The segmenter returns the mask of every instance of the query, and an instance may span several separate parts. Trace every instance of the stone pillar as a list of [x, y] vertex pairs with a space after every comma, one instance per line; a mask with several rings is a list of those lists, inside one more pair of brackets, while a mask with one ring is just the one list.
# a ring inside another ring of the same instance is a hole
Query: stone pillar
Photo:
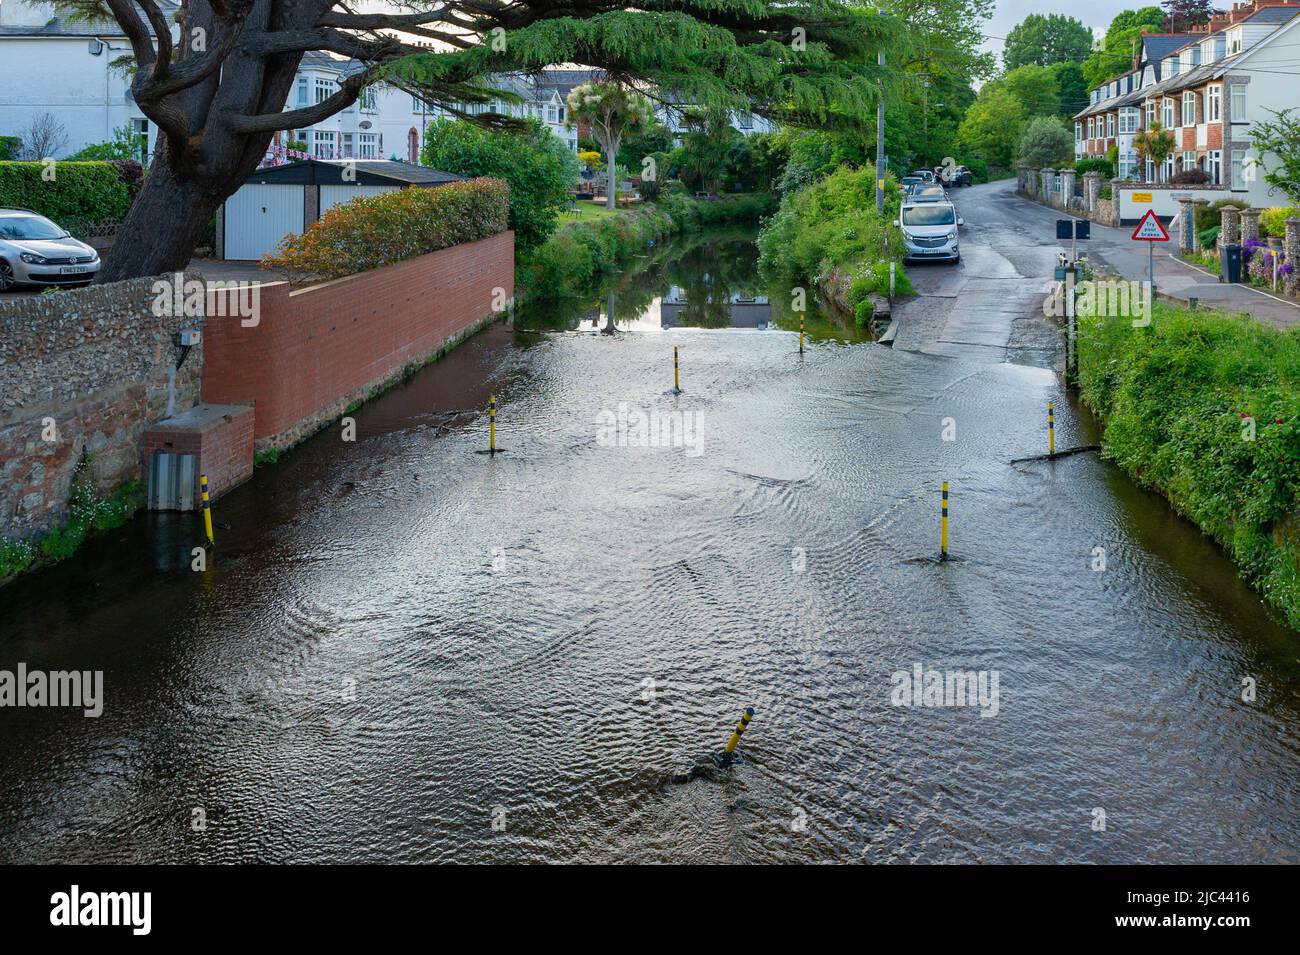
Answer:
[[1285, 264], [1291, 265], [1291, 272], [1285, 276], [1285, 289], [1288, 295], [1300, 295], [1300, 218], [1288, 218], [1285, 223], [1285, 233], [1284, 248]]
[[1191, 252], [1194, 247], [1194, 215], [1193, 198], [1190, 193], [1171, 194], [1171, 197], [1179, 203], [1179, 222], [1178, 249], [1183, 252]]
[[1243, 244], [1249, 241], [1260, 241], [1260, 219], [1263, 209], [1259, 208], [1249, 208], [1241, 211], [1241, 240]]
[[1051, 168], [1045, 168], [1041, 170], [1042, 192], [1041, 191], [1042, 198], [1050, 203], [1053, 197], [1053, 190], [1055, 182], [1055, 170]]
[[1219, 243], [1220, 247], [1240, 242], [1240, 230], [1239, 226], [1240, 216], [1240, 211], [1237, 206], [1229, 205], [1221, 208], [1221, 229], [1219, 237]]
[[1193, 213], [1192, 220], [1193, 224], [1192, 233], [1192, 250], [1201, 250], [1200, 240], [1195, 225], [1197, 214], [1201, 207], [1208, 205], [1209, 200], [1202, 198], [1194, 198], [1192, 201]]
[[1032, 170], [1028, 167], [1018, 167], [1018, 191], [1027, 194], [1033, 194], [1034, 178], [1032, 174]]
[[1077, 174], [1075, 170], [1067, 167], [1063, 168], [1059, 171], [1061, 186], [1062, 207], [1068, 209], [1073, 201], [1076, 180]]
[[1085, 208], [1088, 213], [1095, 212], [1100, 194], [1101, 182], [1101, 174], [1096, 171], [1090, 171], [1084, 174], [1084, 192]]

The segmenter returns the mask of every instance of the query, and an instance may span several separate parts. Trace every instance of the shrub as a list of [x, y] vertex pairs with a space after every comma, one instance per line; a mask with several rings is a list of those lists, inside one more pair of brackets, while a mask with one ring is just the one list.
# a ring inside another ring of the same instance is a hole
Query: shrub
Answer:
[[1101, 156], [1094, 156], [1076, 160], [1074, 164], [1074, 168], [1080, 177], [1089, 172], [1100, 172], [1104, 179], [1108, 180], [1115, 177], [1115, 165], [1108, 159]]
[[1208, 173], [1200, 169], [1186, 169], [1176, 173], [1170, 178], [1170, 183], [1176, 185], [1205, 184], [1210, 181]]
[[22, 141], [20, 137], [7, 135], [0, 135], [0, 161], [5, 161], [16, 160], [22, 151]]
[[336, 278], [384, 266], [463, 243], [477, 241], [506, 230], [509, 205], [509, 186], [498, 179], [478, 179], [434, 188], [411, 188], [370, 196], [362, 196], [333, 207], [301, 234], [288, 236], [277, 251], [263, 258], [263, 265], [317, 278]]
[[[1104, 418], [1106, 454], [1142, 484], [1160, 490], [1178, 510], [1219, 541], [1257, 588], [1284, 610], [1292, 627], [1300, 627], [1300, 540], [1292, 520], [1300, 501], [1300, 338], [1294, 330], [1281, 332], [1247, 318], [1185, 309], [1156, 302], [1151, 325], [1136, 329], [1128, 319], [1080, 318], [1080, 372], [1083, 399]], [[1243, 440], [1246, 427], [1253, 427], [1252, 439]]]
[[100, 161], [80, 162], [60, 161], [52, 165], [53, 178], [43, 177], [42, 173], [47, 167], [41, 162], [0, 161], [0, 206], [13, 206], [30, 209], [53, 220], [71, 231], [70, 221], [94, 223], [124, 219], [134, 197], [134, 190], [124, 181], [118, 168], [111, 163]]
[[1244, 201], [1231, 198], [1225, 198], [1208, 203], [1203, 206], [1197, 207], [1194, 218], [1195, 227], [1198, 233], [1211, 227], [1221, 225], [1221, 211], [1224, 206], [1233, 205], [1240, 208], [1245, 205]]
[[1216, 244], [1221, 230], [1221, 226], [1215, 225], [1197, 233], [1197, 238], [1201, 247], [1207, 249], [1212, 247]]
[[570, 199], [570, 191], [578, 179], [579, 159], [538, 121], [531, 121], [525, 130], [517, 133], [493, 132], [464, 120], [440, 120], [431, 124], [427, 130], [421, 159], [426, 166], [471, 177], [491, 177], [505, 180], [510, 187], [509, 224], [515, 231], [518, 248], [527, 250], [543, 242], [554, 230]]
[[1048, 116], [1040, 116], [1032, 119], [1021, 137], [1018, 148], [1017, 157], [1020, 164], [1038, 168], [1059, 165], [1068, 159], [1074, 148], [1073, 133], [1057, 118]]
[[1289, 218], [1300, 218], [1300, 207], [1276, 207], [1265, 209], [1260, 219], [1262, 234], [1270, 237], [1285, 238], [1285, 221]]

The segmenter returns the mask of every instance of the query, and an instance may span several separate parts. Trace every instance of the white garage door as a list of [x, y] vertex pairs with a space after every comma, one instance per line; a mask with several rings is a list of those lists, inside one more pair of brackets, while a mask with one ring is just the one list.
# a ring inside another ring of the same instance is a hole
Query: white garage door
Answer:
[[333, 206], [359, 196], [369, 196], [391, 191], [396, 187], [389, 186], [346, 184], [320, 185], [320, 211], [322, 215]]
[[276, 184], [246, 184], [227, 200], [225, 206], [225, 258], [233, 260], [257, 260], [267, 253], [275, 250], [286, 235], [302, 232], [304, 223], [304, 187], [300, 185]]

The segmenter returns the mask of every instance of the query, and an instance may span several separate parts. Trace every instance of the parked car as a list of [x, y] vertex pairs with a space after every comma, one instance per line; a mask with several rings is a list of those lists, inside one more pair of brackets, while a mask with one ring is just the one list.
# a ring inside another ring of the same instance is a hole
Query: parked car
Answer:
[[18, 208], [0, 208], [0, 292], [18, 285], [77, 285], [92, 282], [102, 264], [96, 249], [74, 238], [65, 230], [47, 218], [29, 210]]
[[959, 187], [973, 185], [973, 174], [968, 167], [958, 165], [955, 167], [949, 181], [951, 185]]
[[916, 187], [909, 196], [910, 201], [917, 203], [934, 202], [944, 202], [948, 201], [947, 193], [943, 186], [937, 183], [928, 183]]
[[902, 232], [906, 246], [905, 260], [945, 260], [955, 263], [960, 261], [959, 228], [964, 222], [950, 202], [908, 202], [903, 205], [896, 223]]
[[913, 177], [917, 177], [928, 183], [936, 181], [935, 173], [931, 170], [924, 169], [915, 171], [910, 175]]
[[905, 176], [900, 181], [900, 189], [905, 196], [909, 196], [915, 187], [921, 184], [923, 181], [920, 177], [914, 176]]

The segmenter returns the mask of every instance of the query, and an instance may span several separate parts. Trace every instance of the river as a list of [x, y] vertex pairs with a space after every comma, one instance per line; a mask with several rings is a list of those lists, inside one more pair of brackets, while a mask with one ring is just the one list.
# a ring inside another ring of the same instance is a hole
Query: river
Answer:
[[[199, 532], [192, 517], [147, 515], [89, 544], [74, 559], [0, 589], [0, 668], [103, 670], [103, 716], [53, 709], [0, 709], [0, 861], [13, 862], [621, 861], [626, 862], [1296, 862], [1300, 845], [1300, 647], [1199, 532], [1095, 455], [1013, 464], [1045, 450], [1044, 403], [1055, 400], [1058, 448], [1096, 441], [1095, 427], [1050, 368], [891, 348], [826, 315], [810, 314], [808, 346], [800, 356], [788, 289], [759, 281], [749, 235], [730, 233], [661, 247], [585, 301], [522, 311], [514, 328], [498, 324], [357, 412], [357, 441], [324, 430], [216, 504], [218, 552], [205, 573], [188, 567]], [[998, 694], [969, 706], [897, 706], [899, 679], [916, 668], [981, 673]], [[710, 764], [746, 705], [756, 713], [729, 769]], [[951, 561], [938, 563], [940, 481], [951, 483]], [[485, 456], [487, 396], [496, 393], [500, 455]], [[673, 346], [680, 348], [682, 394], [673, 395]], [[1254, 703], [1241, 700], [1244, 677], [1258, 688]]]

